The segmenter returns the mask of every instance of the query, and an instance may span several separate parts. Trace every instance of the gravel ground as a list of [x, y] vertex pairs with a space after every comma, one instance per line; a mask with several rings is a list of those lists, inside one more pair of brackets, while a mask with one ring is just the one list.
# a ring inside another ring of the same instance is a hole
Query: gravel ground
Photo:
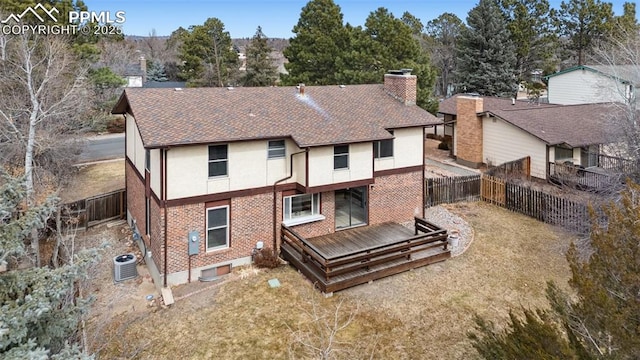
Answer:
[[441, 206], [435, 206], [426, 209], [425, 214], [426, 220], [436, 224], [445, 229], [451, 234], [452, 232], [457, 231], [459, 240], [458, 242], [458, 246], [451, 246], [451, 255], [454, 257], [459, 255], [469, 248], [474, 238], [474, 233], [472, 227], [463, 219]]

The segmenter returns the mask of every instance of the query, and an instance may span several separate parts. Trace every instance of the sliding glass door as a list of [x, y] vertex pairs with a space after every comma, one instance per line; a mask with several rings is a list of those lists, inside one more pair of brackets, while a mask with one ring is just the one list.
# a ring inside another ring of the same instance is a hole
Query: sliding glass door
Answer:
[[335, 191], [335, 217], [336, 229], [342, 229], [367, 224], [367, 186], [362, 187], [345, 189]]

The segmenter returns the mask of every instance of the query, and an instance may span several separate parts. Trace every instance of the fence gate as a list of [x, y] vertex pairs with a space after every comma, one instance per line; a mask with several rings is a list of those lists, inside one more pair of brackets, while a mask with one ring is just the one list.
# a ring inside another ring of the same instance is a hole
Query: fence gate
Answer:
[[426, 194], [425, 205], [428, 207], [446, 203], [452, 203], [464, 201], [478, 201], [480, 192], [480, 175], [473, 175], [469, 176], [464, 176], [445, 178], [432, 178], [426, 179]]

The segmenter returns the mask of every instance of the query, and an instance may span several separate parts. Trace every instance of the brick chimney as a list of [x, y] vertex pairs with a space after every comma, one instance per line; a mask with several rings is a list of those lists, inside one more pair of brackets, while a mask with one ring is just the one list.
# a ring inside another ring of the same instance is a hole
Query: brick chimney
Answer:
[[469, 167], [478, 168], [483, 162], [483, 139], [482, 120], [477, 114], [483, 112], [483, 99], [479, 96], [459, 96], [456, 100], [457, 113], [456, 134], [456, 161], [461, 164]]
[[391, 70], [386, 74], [384, 76], [384, 88], [385, 92], [406, 105], [412, 105], [416, 103], [417, 93], [417, 78], [415, 75], [411, 75], [411, 69], [404, 69], [400, 70]]

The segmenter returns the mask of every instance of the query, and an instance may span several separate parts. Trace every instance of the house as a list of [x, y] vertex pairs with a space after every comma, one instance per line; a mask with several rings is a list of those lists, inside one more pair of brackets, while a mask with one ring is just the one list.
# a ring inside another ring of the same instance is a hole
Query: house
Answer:
[[548, 103], [567, 105], [593, 103], [614, 102], [627, 103], [635, 98], [634, 89], [635, 80], [640, 75], [636, 66], [630, 65], [609, 66], [605, 65], [579, 65], [547, 76], [548, 84]]
[[147, 65], [145, 56], [140, 56], [138, 63], [133, 63], [126, 66], [123, 74], [127, 83], [125, 86], [130, 88], [133, 87], [143, 87], [146, 81], [146, 77]]
[[527, 101], [469, 95], [457, 95], [442, 102], [439, 111], [445, 123], [453, 126], [453, 154], [457, 162], [466, 166], [475, 167], [497, 165], [529, 156], [531, 160], [531, 176], [542, 179], [548, 179], [554, 164], [570, 164], [587, 168], [600, 166], [603, 156], [601, 152], [603, 146], [617, 142], [621, 136], [621, 125], [615, 123], [615, 117], [620, 108], [607, 104], [555, 105], [534, 103]]
[[[416, 106], [416, 76], [404, 71], [385, 75], [384, 85], [316, 86], [246, 88], [126, 89], [112, 112], [126, 117], [126, 175], [128, 220], [144, 240], [148, 263], [164, 286], [211, 278], [230, 271], [232, 267], [251, 263], [253, 253], [264, 246], [280, 250], [284, 229], [301, 241], [357, 227], [409, 222], [424, 215], [424, 127], [442, 121]], [[408, 257], [408, 251], [397, 256]]]

